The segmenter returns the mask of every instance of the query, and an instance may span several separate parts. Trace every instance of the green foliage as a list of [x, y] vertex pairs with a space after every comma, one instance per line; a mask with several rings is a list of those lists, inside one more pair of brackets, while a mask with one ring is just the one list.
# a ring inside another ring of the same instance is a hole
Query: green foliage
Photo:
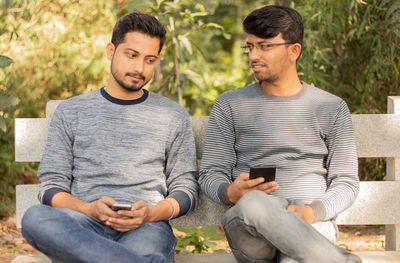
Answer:
[[12, 59], [5, 56], [0, 55], [0, 68], [5, 68], [9, 66], [13, 63], [13, 60]]
[[[7, 115], [3, 113], [6, 108], [15, 106], [19, 103], [19, 99], [17, 97], [13, 96], [9, 96], [3, 92], [1, 92], [0, 95], [0, 130], [4, 133], [6, 132], [7, 128], [5, 118]], [[13, 63], [13, 60], [8, 57], [0, 55], [0, 67], [1, 69], [5, 68], [9, 66]], [[0, 84], [2, 83], [1, 81]]]
[[[197, 1], [196, 4], [188, 0], [163, 1], [157, 0], [147, 1], [131, 0], [121, 14], [131, 11], [141, 11], [155, 15], [166, 27], [168, 32], [166, 44], [162, 55], [161, 67], [157, 69], [156, 76], [152, 84], [150, 89], [172, 99], [176, 100], [189, 109], [191, 114], [201, 114], [207, 111], [210, 105], [197, 105], [202, 101], [192, 97], [193, 94], [205, 94], [207, 87], [204, 72], [209, 69], [209, 63], [207, 63], [206, 53], [204, 47], [197, 44], [210, 42], [214, 35], [220, 35], [229, 40], [230, 36], [222, 26], [214, 22], [207, 22], [209, 16], [210, 17], [218, 5], [218, 1]], [[206, 30], [207, 34], [198, 34]]]
[[[192, 227], [175, 227], [180, 231], [185, 233], [185, 236], [178, 236], [178, 242], [174, 252], [178, 254], [183, 253], [203, 253], [215, 248], [217, 244], [215, 241], [224, 240], [224, 237], [218, 235], [217, 231], [217, 227], [213, 226], [198, 226]], [[214, 253], [226, 253], [226, 250], [215, 250]], [[191, 248], [191, 250], [188, 249]]]
[[[305, 26], [304, 49], [298, 68], [302, 79], [341, 97], [347, 102], [352, 113], [386, 113], [387, 96], [399, 95], [400, 85], [400, 1], [385, 0], [381, 1], [361, 1], [341, 0], [339, 1], [292, 1], [292, 5], [302, 14]], [[360, 159], [360, 177], [365, 180], [382, 180], [385, 176], [385, 165], [383, 159]]]
[[[7, 13], [2, 15], [2, 19], [0, 24], [1, 42], [9, 42], [1, 50], [14, 59], [15, 63], [5, 72], [8, 76], [4, 84], [11, 93], [15, 94], [20, 98], [24, 98], [19, 109], [19, 115], [26, 117], [44, 117], [44, 111], [46, 102], [51, 99], [64, 99], [98, 88], [99, 83], [105, 84], [108, 77], [108, 64], [105, 54], [105, 46], [111, 37], [112, 26], [115, 22], [116, 14], [113, 10], [114, 4], [110, 1], [13, 1]], [[88, 14], [80, 10], [91, 10]]]
[[353, 113], [386, 113], [386, 96], [395, 95], [399, 91], [400, 81], [400, 63], [399, 59], [400, 49], [400, 36], [399, 29], [400, 21], [396, 9], [400, 1], [383, 1], [379, 4], [375, 1], [360, 1], [342, 0], [340, 1], [327, 1], [323, 4], [319, 1], [293, 1], [295, 8], [300, 11], [304, 19], [305, 29], [304, 52], [299, 64], [299, 71], [303, 79], [337, 95], [345, 99]]
[[[12, 133], [6, 133], [8, 124], [12, 121], [7, 111], [9, 108], [14, 107], [19, 103], [19, 99], [15, 96], [10, 95], [7, 93], [7, 89], [0, 89], [0, 129], [3, 134], [0, 139], [0, 193], [2, 193], [0, 196], [0, 218], [14, 209], [10, 202], [13, 197], [14, 191], [14, 186], [15, 182], [21, 182], [18, 178], [16, 171], [25, 171], [29, 174], [29, 167], [28, 170], [25, 164], [15, 164], [13, 156], [13, 144]], [[0, 55], [0, 68], [3, 69], [10, 66], [14, 61], [8, 57]], [[5, 76], [1, 76], [0, 81], [0, 85], [3, 86]], [[32, 179], [32, 173], [30, 173]]]
[[[15, 163], [14, 158], [14, 137], [13, 133], [14, 119], [18, 117], [44, 117], [44, 111], [46, 102], [51, 99], [65, 99], [89, 91], [105, 84], [108, 77], [108, 63], [105, 57], [105, 46], [111, 36], [112, 27], [115, 22], [116, 12], [113, 1], [23, 1], [15, 0], [9, 2], [8, 8], [1, 6], [0, 13], [0, 54], [7, 55], [0, 57], [0, 67], [7, 67], [0, 70], [0, 139], [0, 218], [9, 214], [13, 209], [14, 188], [16, 184], [37, 182], [36, 175], [37, 164], [27, 163]], [[91, 10], [84, 13], [80, 10]], [[22, 99], [17, 106], [18, 98]]]

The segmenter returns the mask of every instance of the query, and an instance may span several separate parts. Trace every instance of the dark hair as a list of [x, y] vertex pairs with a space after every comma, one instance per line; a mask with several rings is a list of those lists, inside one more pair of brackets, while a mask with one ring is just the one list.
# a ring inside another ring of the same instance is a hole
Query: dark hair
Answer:
[[111, 43], [112, 42], [116, 48], [120, 43], [124, 42], [126, 34], [130, 32], [140, 32], [146, 34], [150, 36], [159, 38], [160, 42], [159, 54], [166, 40], [165, 33], [166, 35], [166, 30], [162, 24], [154, 17], [150, 15], [137, 12], [132, 12], [126, 14], [118, 19], [113, 30]]
[[252, 34], [260, 38], [268, 39], [275, 37], [280, 33], [281, 33], [284, 40], [295, 43], [300, 43], [303, 47], [303, 38], [304, 28], [301, 15], [295, 10], [291, 8], [283, 6], [272, 5], [270, 6], [266, 6], [255, 10], [248, 15], [243, 22], [244, 29], [247, 34]]

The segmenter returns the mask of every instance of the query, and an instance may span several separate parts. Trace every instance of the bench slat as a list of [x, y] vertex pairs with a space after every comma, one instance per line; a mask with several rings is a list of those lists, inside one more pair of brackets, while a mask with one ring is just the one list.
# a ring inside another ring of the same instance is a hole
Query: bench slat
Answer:
[[398, 209], [400, 202], [400, 181], [365, 181], [360, 183], [360, 192], [355, 202], [351, 207], [340, 214], [337, 219], [337, 224], [356, 225], [366, 225], [389, 224], [400, 224], [400, 210]]
[[[390, 114], [365, 114], [361, 115], [352, 115], [358, 157], [400, 157], [400, 115]], [[17, 162], [40, 162], [45, 145], [50, 118], [39, 118], [35, 119], [17, 118], [15, 121], [15, 157]], [[208, 116], [196, 116], [191, 118], [196, 144], [197, 158], [201, 159], [207, 128]]]
[[364, 158], [369, 157], [400, 157], [400, 114], [362, 114], [358, 115], [352, 115], [352, 117], [358, 157]]
[[201, 160], [202, 155], [202, 151], [204, 147], [205, 141], [205, 137], [207, 130], [209, 117], [207, 116], [194, 116], [196, 117], [191, 117], [191, 122], [194, 136], [195, 140], [196, 148], [197, 160]]
[[18, 162], [40, 162], [46, 144], [48, 129], [50, 123], [50, 119], [44, 118], [16, 118], [15, 121], [15, 160]]
[[[369, 181], [360, 183], [360, 193], [355, 203], [348, 209], [339, 215], [337, 219], [337, 224], [348, 225], [367, 225], [390, 224], [399, 224], [400, 214], [398, 207], [400, 203], [400, 182], [396, 181], [382, 181], [380, 182]], [[228, 208], [227, 206], [215, 203], [210, 199], [202, 194], [201, 193], [199, 204], [197, 211], [184, 217], [179, 218], [171, 221], [171, 224], [175, 226], [200, 225], [219, 225], [223, 215]]]
[[57, 107], [63, 100], [51, 100], [47, 102], [46, 107], [46, 118], [47, 118], [51, 119]]
[[[337, 224], [356, 225], [393, 224], [399, 224], [400, 212], [397, 205], [400, 204], [400, 181], [392, 181], [374, 182], [370, 181], [368, 182], [361, 182], [360, 187], [360, 193], [354, 205], [342, 213], [337, 219]], [[193, 213], [186, 216], [171, 220], [171, 225], [176, 226], [217, 225], [219, 225], [222, 217], [228, 207], [214, 202], [201, 193], [198, 209]], [[38, 190], [38, 185], [17, 185], [16, 190], [16, 219], [17, 227], [21, 228], [21, 219], [26, 210], [31, 206], [39, 203], [37, 198]]]

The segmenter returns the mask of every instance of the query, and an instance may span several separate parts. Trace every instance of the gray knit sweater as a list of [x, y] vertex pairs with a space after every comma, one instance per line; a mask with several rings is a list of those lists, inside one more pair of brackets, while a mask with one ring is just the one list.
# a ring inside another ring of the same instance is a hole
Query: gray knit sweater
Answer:
[[301, 91], [297, 94], [290, 96], [274, 96], [266, 94], [260, 87], [260, 83], [248, 86], [224, 93], [216, 101], [210, 116], [205, 147], [203, 153], [200, 174], [200, 183], [203, 191], [217, 202], [229, 203], [226, 193], [228, 185], [243, 172], [249, 172], [250, 167], [269, 165], [277, 166], [276, 182], [281, 186], [279, 190], [270, 194], [289, 199], [294, 199], [310, 205], [315, 209], [316, 221], [332, 219], [354, 202], [359, 190], [358, 168], [356, 151], [351, 119], [347, 105], [342, 99], [322, 90], [304, 83]]
[[103, 88], [64, 101], [57, 107], [50, 125], [46, 148], [38, 172], [40, 187], [39, 199], [45, 204], [49, 204], [53, 195], [60, 191], [66, 191], [84, 202], [92, 202], [103, 196], [110, 196], [118, 201], [131, 203], [143, 200], [149, 205], [153, 205], [167, 197], [173, 197], [179, 202], [181, 209], [180, 215], [195, 209], [197, 205], [198, 191], [195, 145], [189, 116], [183, 107], [161, 96], [144, 90], [144, 94], [140, 99], [127, 101], [113, 98]]

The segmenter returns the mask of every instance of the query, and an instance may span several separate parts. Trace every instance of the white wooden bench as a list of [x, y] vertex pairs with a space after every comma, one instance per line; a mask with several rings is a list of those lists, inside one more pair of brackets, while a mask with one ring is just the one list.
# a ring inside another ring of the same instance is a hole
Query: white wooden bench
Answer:
[[[348, 225], [386, 225], [385, 245], [386, 251], [356, 252], [365, 262], [400, 262], [400, 131], [400, 97], [388, 97], [388, 114], [368, 114], [352, 115], [355, 133], [358, 158], [377, 157], [387, 158], [387, 164], [386, 181], [367, 181], [360, 184], [360, 193], [354, 205], [340, 215], [337, 219], [337, 224]], [[60, 101], [49, 101], [46, 108], [46, 118], [27, 119], [19, 118], [15, 120], [15, 158], [17, 162], [40, 162], [47, 136], [47, 131], [53, 112]], [[193, 214], [176, 219], [171, 222], [173, 226], [180, 226], [219, 225], [221, 217], [228, 207], [217, 204], [201, 194], [198, 210]], [[25, 211], [31, 206], [38, 203], [37, 197], [38, 185], [16, 185], [16, 205], [17, 227], [21, 226], [21, 219]], [[231, 263], [235, 261], [231, 254], [190, 254], [188, 255], [177, 255], [175, 260], [179, 263], [187, 262], [196, 263]], [[201, 158], [207, 127], [208, 117], [192, 117], [192, 123], [195, 136], [198, 160]], [[12, 262], [17, 263], [35, 262], [39, 263], [50, 262], [46, 257], [19, 256]]]

